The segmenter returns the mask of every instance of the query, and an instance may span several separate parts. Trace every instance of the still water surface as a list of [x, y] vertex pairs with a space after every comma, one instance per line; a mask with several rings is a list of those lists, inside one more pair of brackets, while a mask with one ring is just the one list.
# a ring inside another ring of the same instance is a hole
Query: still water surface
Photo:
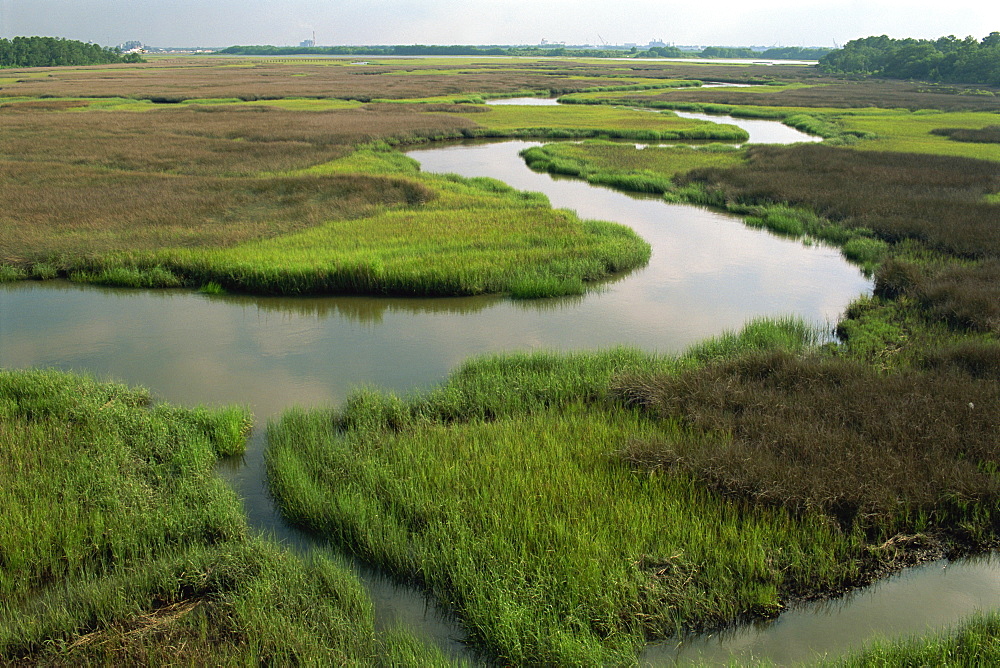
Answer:
[[[183, 291], [131, 291], [93, 288], [58, 282], [0, 285], [0, 367], [51, 367], [82, 371], [152, 388], [157, 397], [177, 403], [238, 403], [250, 406], [261, 425], [288, 407], [339, 404], [353, 388], [370, 384], [402, 393], [439, 382], [455, 366], [472, 355], [501, 351], [541, 349], [588, 349], [623, 344], [661, 352], [677, 352], [693, 342], [739, 326], [753, 316], [795, 313], [820, 326], [829, 326], [855, 296], [870, 291], [871, 283], [830, 248], [806, 245], [745, 227], [738, 219], [696, 207], [664, 204], [530, 172], [516, 153], [529, 142], [450, 147], [412, 152], [426, 170], [499, 178], [520, 189], [544, 190], [555, 206], [576, 209], [582, 217], [615, 220], [631, 226], [654, 246], [650, 266], [609, 282], [584, 297], [518, 303], [495, 297], [450, 299], [270, 298], [201, 295]], [[421, 596], [358, 565], [376, 603], [380, 627], [401, 621], [455, 654], [461, 633]], [[264, 437], [258, 428], [243, 460], [226, 463], [221, 471], [243, 496], [251, 524], [305, 549], [313, 542], [284, 525], [267, 495], [263, 472]], [[677, 655], [673, 648], [650, 649], [645, 658], [654, 663], [671, 662]]]

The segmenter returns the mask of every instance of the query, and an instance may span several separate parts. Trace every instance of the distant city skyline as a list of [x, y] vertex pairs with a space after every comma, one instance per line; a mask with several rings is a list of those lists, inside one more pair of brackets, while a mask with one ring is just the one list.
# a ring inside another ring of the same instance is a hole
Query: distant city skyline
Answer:
[[697, 2], [668, 0], [625, 0], [615, 3], [591, 0], [482, 0], [474, 4], [459, 0], [356, 0], [348, 5], [327, 0], [215, 0], [209, 3], [186, 0], [0, 0], [0, 37], [39, 35], [68, 38], [111, 46], [134, 40], [153, 46], [223, 47], [238, 44], [298, 45], [315, 37], [317, 45], [450, 44], [537, 44], [543, 42], [575, 44], [646, 44], [655, 40], [681, 45], [770, 46], [835, 46], [860, 37], [885, 34], [894, 37], [935, 38], [948, 35], [980, 38], [1000, 29], [1000, 4], [978, 0], [956, 0], [950, 3], [895, 0], [852, 0], [842, 3], [778, 0]]

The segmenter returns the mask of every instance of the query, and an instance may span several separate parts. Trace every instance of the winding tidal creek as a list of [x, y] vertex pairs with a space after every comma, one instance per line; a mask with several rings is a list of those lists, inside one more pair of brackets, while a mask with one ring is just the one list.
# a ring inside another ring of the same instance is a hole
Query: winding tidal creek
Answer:
[[[266, 298], [204, 295], [185, 291], [142, 291], [93, 288], [59, 281], [0, 285], [0, 367], [56, 367], [149, 387], [158, 398], [179, 404], [234, 403], [250, 406], [258, 421], [245, 457], [224, 464], [219, 471], [242, 495], [251, 525], [299, 549], [314, 549], [316, 541], [285, 525], [266, 492], [263, 425], [289, 407], [337, 404], [359, 386], [374, 386], [402, 393], [433, 385], [469, 356], [501, 351], [594, 349], [622, 344], [667, 353], [741, 325], [755, 316], [794, 314], [829, 330], [850, 301], [871, 291], [871, 283], [834, 248], [804, 244], [744, 226], [738, 218], [701, 208], [642, 198], [531, 172], [517, 154], [532, 141], [425, 148], [408, 153], [427, 171], [498, 178], [519, 189], [545, 192], [555, 207], [574, 208], [582, 218], [611, 220], [631, 226], [654, 247], [649, 266], [610, 281], [582, 297], [520, 302], [497, 297], [424, 299], [348, 297], [310, 298]], [[999, 599], [1000, 560], [988, 558], [966, 563], [937, 563], [911, 570], [838, 601], [801, 607], [765, 624], [649, 647], [640, 658], [642, 665], [666, 665], [700, 659], [712, 664], [765, 658], [780, 663], [808, 660], [823, 652], [833, 656], [877, 634], [916, 633], [954, 621]], [[393, 583], [362, 564], [354, 564], [374, 599], [379, 627], [403, 624], [455, 655], [468, 656], [461, 645], [462, 631], [418, 591]]]

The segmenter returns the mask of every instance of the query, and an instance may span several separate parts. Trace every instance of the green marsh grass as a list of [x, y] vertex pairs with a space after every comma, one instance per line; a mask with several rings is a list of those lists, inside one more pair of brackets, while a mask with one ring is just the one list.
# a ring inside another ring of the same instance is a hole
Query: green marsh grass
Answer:
[[[585, 283], [643, 265], [648, 259], [650, 247], [625, 226], [595, 221], [580, 221], [571, 212], [551, 209], [544, 198], [521, 193], [492, 180], [426, 176], [420, 179], [429, 193], [425, 204], [347, 221], [330, 221], [299, 233], [218, 250], [170, 249], [153, 253], [147, 262], [164, 266], [198, 285], [213, 280], [226, 289], [279, 294], [347, 293], [413, 295], [457, 295], [509, 293], [519, 297], [579, 294]], [[412, 169], [412, 162], [396, 153], [363, 152], [349, 163], [359, 160], [406, 160], [405, 167]], [[144, 260], [126, 257], [122, 262]]]
[[[287, 520], [339, 542], [401, 578], [420, 583], [459, 615], [474, 641], [507, 664], [630, 664], [643, 641], [743, 617], [775, 615], [789, 596], [856, 582], [862, 545], [814, 512], [794, 516], [785, 510], [726, 499], [697, 484], [690, 475], [638, 471], [616, 454], [644, 439], [676, 440], [693, 437], [679, 422], [656, 421], [607, 401], [613, 378], [624, 372], [659, 369], [668, 376], [713, 356], [710, 345], [679, 360], [628, 350], [562, 355], [542, 353], [486, 357], [469, 362], [439, 388], [404, 398], [369, 390], [353, 394], [340, 409], [292, 411], [269, 425], [268, 474], [271, 488]], [[815, 335], [799, 322], [758, 322], [755, 331], [724, 336], [715, 345], [717, 355], [732, 349], [788, 348], [801, 351]]]
[[243, 453], [251, 415], [243, 408], [187, 408], [151, 403], [148, 391], [52, 371], [4, 371], [0, 371], [0, 495], [0, 663], [15, 665], [244, 665], [281, 664], [394, 665], [395, 657], [410, 657], [416, 665], [449, 665], [445, 657], [404, 633], [376, 634], [371, 603], [360, 583], [347, 567], [318, 553], [304, 559], [249, 533], [240, 499], [213, 471], [218, 458]]
[[1000, 663], [1000, 612], [983, 612], [945, 631], [896, 640], [882, 639], [868, 643], [864, 649], [834, 662], [824, 662], [817, 665], [856, 668], [875, 666], [954, 666], [985, 667]]
[[697, 139], [702, 140], [741, 141], [747, 138], [745, 131], [737, 128], [667, 115], [621, 108], [568, 106], [494, 106], [489, 113], [475, 120], [486, 129], [475, 131], [477, 136], [515, 137], [519, 136], [573, 138], [597, 137], [645, 140]]
[[598, 140], [588, 140], [580, 143], [561, 143], [529, 148], [520, 153], [529, 167], [537, 171], [573, 176], [584, 179], [593, 184], [618, 188], [626, 191], [662, 194], [673, 190], [672, 176], [699, 166], [728, 166], [742, 163], [741, 154], [735, 149], [713, 145], [701, 148], [648, 146], [640, 150], [630, 145]]
[[6, 264], [0, 264], [0, 283], [17, 281], [27, 279], [29, 276], [28, 272], [23, 268]]

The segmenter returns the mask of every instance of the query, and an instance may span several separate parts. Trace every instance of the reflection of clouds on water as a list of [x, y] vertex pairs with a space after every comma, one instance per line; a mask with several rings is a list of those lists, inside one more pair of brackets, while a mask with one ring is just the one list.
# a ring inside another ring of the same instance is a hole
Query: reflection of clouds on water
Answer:
[[310, 405], [341, 399], [356, 386], [370, 384], [400, 391], [437, 382], [468, 357], [489, 352], [536, 349], [570, 350], [629, 345], [662, 352], [678, 352], [698, 340], [740, 327], [753, 316], [797, 314], [821, 326], [834, 319], [848, 302], [871, 285], [832, 248], [811, 247], [746, 227], [739, 219], [702, 208], [668, 204], [659, 199], [635, 198], [575, 181], [556, 181], [528, 170], [516, 153], [527, 141], [416, 152], [426, 157], [424, 169], [492, 176], [530, 190], [546, 189], [554, 205], [574, 208], [582, 218], [617, 220], [632, 227], [654, 247], [649, 266], [604, 282], [586, 296], [524, 301], [495, 297], [417, 299], [352, 297], [266, 298], [237, 295], [209, 296], [183, 291], [138, 291], [105, 289], [61, 283], [16, 285], [0, 288], [2, 347], [0, 363], [9, 366], [44, 365], [82, 369], [149, 387], [171, 401], [248, 403], [261, 415], [271, 415], [292, 404]]
[[386, 314], [393, 312], [414, 313], [446, 313], [465, 314], [474, 313], [490, 307], [502, 299], [496, 296], [444, 298], [405, 298], [350, 296], [328, 297], [258, 297], [242, 295], [227, 295], [218, 299], [250, 308], [255, 308], [263, 312], [280, 312], [321, 317], [344, 317], [358, 322], [376, 324], [383, 322]]
[[628, 345], [661, 352], [677, 352], [704, 338], [737, 329], [754, 316], [797, 314], [820, 325], [832, 320], [849, 301], [871, 285], [832, 248], [811, 247], [746, 227], [739, 219], [702, 208], [668, 204], [659, 199], [635, 198], [575, 181], [556, 181], [527, 169], [517, 152], [527, 141], [415, 152], [426, 157], [424, 169], [492, 176], [529, 190], [546, 190], [555, 206], [573, 207], [582, 218], [614, 220], [627, 224], [654, 246], [649, 266], [604, 282], [586, 296], [524, 301], [495, 297], [417, 299], [352, 297], [266, 298], [237, 295], [209, 296], [183, 291], [140, 291], [105, 289], [61, 283], [31, 283], [0, 288], [1, 363], [8, 366], [44, 365], [81, 369], [147, 386], [171, 402], [246, 402], [261, 416], [273, 415], [291, 404], [308, 405], [341, 400], [356, 386], [370, 384], [401, 392], [440, 381], [449, 371], [469, 357], [490, 352], [539, 349], [570, 350]]

